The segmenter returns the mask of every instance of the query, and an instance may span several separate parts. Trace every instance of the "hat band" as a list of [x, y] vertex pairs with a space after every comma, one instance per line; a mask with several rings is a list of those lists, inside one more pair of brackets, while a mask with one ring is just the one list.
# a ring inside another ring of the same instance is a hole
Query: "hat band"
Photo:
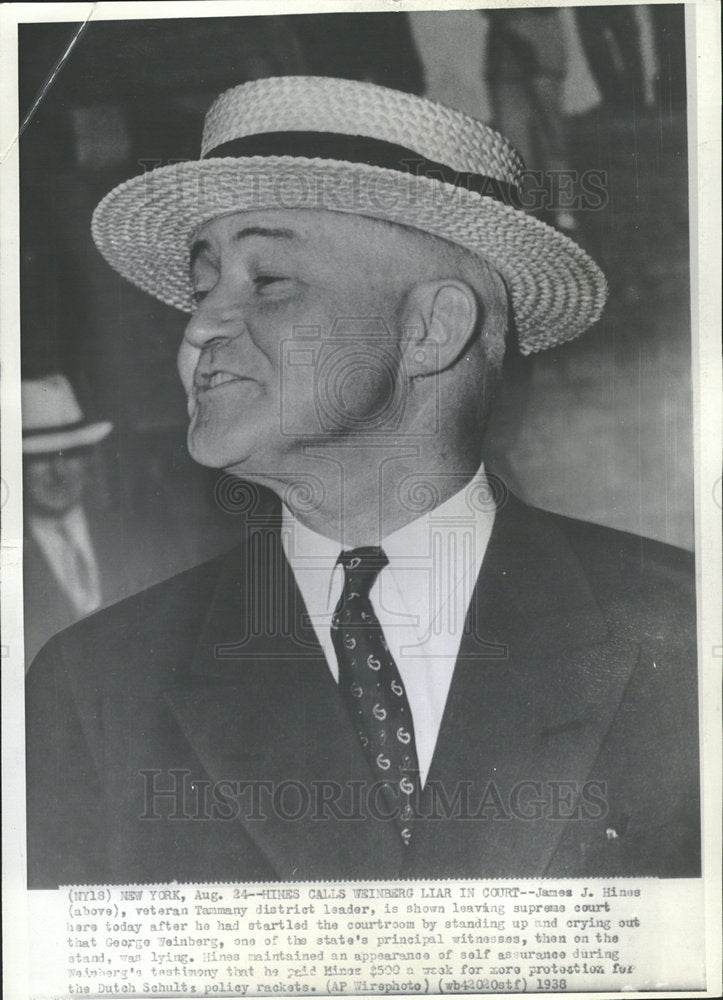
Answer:
[[433, 161], [404, 146], [372, 137], [329, 132], [297, 131], [286, 131], [255, 134], [231, 140], [221, 144], [208, 151], [203, 158], [266, 156], [284, 156], [331, 159], [365, 164], [445, 182], [517, 208], [521, 207], [519, 190], [515, 185], [486, 175], [455, 170], [447, 165]]
[[86, 427], [90, 423], [84, 419], [75, 422], [58, 425], [51, 425], [27, 429], [23, 429], [23, 437], [29, 438], [48, 434], [67, 433]]

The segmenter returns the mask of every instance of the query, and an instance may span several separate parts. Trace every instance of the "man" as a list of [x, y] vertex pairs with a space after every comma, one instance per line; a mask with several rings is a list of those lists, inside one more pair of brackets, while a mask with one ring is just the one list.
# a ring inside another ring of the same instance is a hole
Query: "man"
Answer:
[[166, 553], [165, 540], [132, 510], [103, 498], [103, 485], [93, 481], [102, 469], [96, 449], [114, 427], [109, 421], [90, 421], [85, 418], [68, 378], [58, 372], [41, 377], [24, 379], [22, 385], [24, 525], [23, 571], [25, 662], [27, 670], [38, 651], [51, 636], [94, 611], [115, 602], [169, 575], [162, 567], [177, 564], [179, 545], [175, 540], [173, 552]]
[[22, 387], [25, 529], [24, 560], [24, 624], [26, 668], [46, 640], [57, 632], [100, 607], [103, 597], [96, 547], [84, 503], [89, 485], [91, 448], [110, 433], [112, 426], [108, 421], [89, 422], [85, 420], [70, 383], [64, 375], [54, 374], [40, 378], [23, 380]]
[[98, 248], [119, 272], [162, 300], [191, 312], [178, 359], [188, 399], [190, 453], [200, 462], [229, 472], [238, 507], [246, 505], [246, 537], [238, 549], [107, 610], [49, 642], [30, 671], [28, 701], [29, 883], [430, 877], [693, 875], [699, 870], [693, 582], [685, 555], [650, 541], [526, 508], [483, 468], [480, 440], [508, 341], [527, 354], [573, 338], [596, 321], [605, 301], [605, 281], [596, 266], [572, 241], [515, 208], [519, 160], [503, 138], [471, 118], [413, 96], [353, 81], [283, 77], [249, 84], [223, 94], [207, 115], [202, 160], [159, 169], [114, 189], [95, 211], [93, 230]]

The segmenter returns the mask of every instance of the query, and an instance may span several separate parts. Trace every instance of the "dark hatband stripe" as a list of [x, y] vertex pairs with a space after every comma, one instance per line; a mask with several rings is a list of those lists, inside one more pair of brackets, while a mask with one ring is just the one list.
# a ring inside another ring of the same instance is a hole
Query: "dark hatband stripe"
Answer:
[[210, 150], [203, 158], [266, 156], [283, 156], [332, 159], [369, 165], [445, 182], [515, 207], [521, 207], [519, 192], [516, 186], [489, 176], [455, 170], [447, 165], [429, 160], [418, 153], [401, 145], [370, 137], [327, 132], [286, 131], [256, 134], [228, 141]]

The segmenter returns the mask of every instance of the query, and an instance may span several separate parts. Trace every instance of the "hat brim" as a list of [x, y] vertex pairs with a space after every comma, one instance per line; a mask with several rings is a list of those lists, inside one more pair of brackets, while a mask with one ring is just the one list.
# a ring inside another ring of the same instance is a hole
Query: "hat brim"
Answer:
[[113, 428], [112, 422], [102, 421], [88, 424], [71, 430], [54, 430], [49, 428], [46, 432], [23, 436], [22, 449], [24, 454], [46, 454], [94, 445], [106, 437]]
[[510, 292], [520, 352], [529, 354], [575, 338], [599, 319], [607, 296], [606, 278], [591, 258], [573, 240], [525, 212], [488, 197], [436, 179], [368, 165], [325, 159], [256, 156], [244, 158], [227, 157], [185, 162], [162, 167], [129, 180], [111, 191], [95, 209], [92, 225], [94, 243], [112, 267], [130, 281], [162, 302], [186, 312], [193, 312], [188, 257], [191, 239], [198, 227], [216, 217], [231, 213], [275, 209], [318, 209], [360, 215], [409, 226], [450, 241], [482, 256], [501, 273]]

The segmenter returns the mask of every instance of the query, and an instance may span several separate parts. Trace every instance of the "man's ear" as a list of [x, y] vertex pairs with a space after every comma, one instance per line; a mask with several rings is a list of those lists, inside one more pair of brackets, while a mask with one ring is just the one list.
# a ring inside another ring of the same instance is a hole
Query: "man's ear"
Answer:
[[410, 377], [423, 377], [448, 369], [466, 349], [476, 328], [479, 312], [478, 302], [471, 288], [464, 282], [449, 278], [416, 284], [409, 293], [403, 309], [403, 327], [405, 331], [405, 364]]

